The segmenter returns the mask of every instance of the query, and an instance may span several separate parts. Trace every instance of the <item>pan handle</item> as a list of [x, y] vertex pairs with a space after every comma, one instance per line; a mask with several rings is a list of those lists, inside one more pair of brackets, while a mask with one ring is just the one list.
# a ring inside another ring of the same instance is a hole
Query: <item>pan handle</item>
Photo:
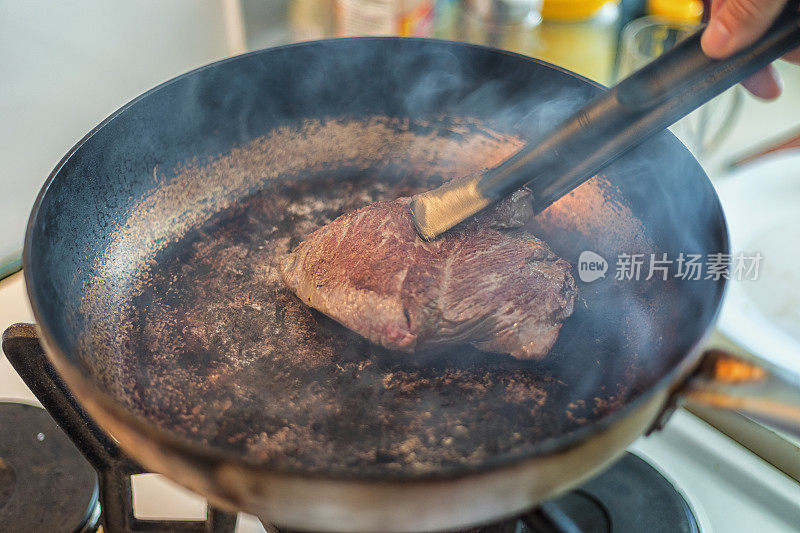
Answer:
[[697, 370], [679, 391], [679, 401], [690, 401], [707, 406], [729, 410], [736, 410], [753, 419], [800, 437], [800, 376], [784, 369], [763, 361], [754, 361], [719, 350], [713, 349], [705, 353]]

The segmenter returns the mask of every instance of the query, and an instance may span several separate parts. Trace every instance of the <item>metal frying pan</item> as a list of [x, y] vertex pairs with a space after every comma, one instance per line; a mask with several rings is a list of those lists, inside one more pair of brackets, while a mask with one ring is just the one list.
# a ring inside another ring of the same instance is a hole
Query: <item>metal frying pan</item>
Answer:
[[[40, 340], [54, 364], [89, 414], [139, 462], [206, 496], [215, 505], [252, 512], [266, 521], [295, 529], [341, 531], [410, 531], [454, 529], [517, 513], [595, 473], [670, 410], [677, 391], [714, 403], [733, 401], [724, 384], [712, 379], [723, 367], [740, 382], [772, 379], [772, 374], [720, 355], [707, 357], [700, 373], [689, 378], [702, 357], [697, 348], [716, 316], [725, 280], [668, 278], [614, 279], [619, 254], [726, 254], [726, 229], [718, 201], [700, 166], [671, 134], [660, 134], [539, 215], [530, 228], [573, 264], [588, 249], [608, 261], [606, 277], [579, 283], [580, 297], [551, 354], [540, 364], [458, 347], [437, 353], [397, 354], [380, 349], [306, 307], [276, 281], [275, 262], [309, 232], [343, 212], [382, 198], [411, 194], [504, 159], [546, 125], [563, 118], [602, 88], [572, 73], [526, 57], [462, 43], [398, 38], [366, 38], [298, 44], [239, 56], [184, 74], [131, 102], [92, 131], [59, 163], [41, 192], [30, 219], [24, 253], [25, 274]], [[14, 352], [32, 328], [18, 325], [5, 332], [4, 349]]]

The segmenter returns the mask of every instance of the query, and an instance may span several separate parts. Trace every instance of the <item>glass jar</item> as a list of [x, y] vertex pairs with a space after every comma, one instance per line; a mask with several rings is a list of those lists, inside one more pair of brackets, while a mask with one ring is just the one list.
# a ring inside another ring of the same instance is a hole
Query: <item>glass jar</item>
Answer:
[[464, 0], [462, 3], [463, 15], [458, 25], [456, 39], [491, 46], [529, 55], [538, 48], [538, 26], [541, 21], [542, 0]]

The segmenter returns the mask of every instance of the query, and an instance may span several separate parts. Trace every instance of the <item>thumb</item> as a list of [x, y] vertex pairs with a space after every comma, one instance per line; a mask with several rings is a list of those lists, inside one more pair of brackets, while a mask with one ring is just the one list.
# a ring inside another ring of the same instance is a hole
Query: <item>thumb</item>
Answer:
[[776, 18], [785, 4], [785, 0], [725, 0], [720, 7], [713, 11], [708, 25], [702, 36], [701, 43], [703, 50], [709, 57], [716, 58], [726, 57], [748, 46], [764, 33]]

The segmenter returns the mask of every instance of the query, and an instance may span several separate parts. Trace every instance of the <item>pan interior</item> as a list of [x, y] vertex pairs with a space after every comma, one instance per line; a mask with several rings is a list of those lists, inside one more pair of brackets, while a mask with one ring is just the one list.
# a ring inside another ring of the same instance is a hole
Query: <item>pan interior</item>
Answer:
[[[83, 175], [93, 175], [88, 142], [65, 167], [42, 204], [30, 241], [41, 246], [30, 252], [36, 303], [66, 355], [104, 391], [142, 419], [186, 440], [276, 468], [341, 476], [407, 476], [460, 472], [531, 454], [578, 429], [598, 422], [641, 395], [683, 361], [686, 351], [708, 326], [718, 302], [719, 282], [614, 280], [614, 265], [620, 253], [703, 252], [720, 249], [722, 232], [718, 209], [702, 172], [670, 135], [661, 135], [540, 214], [530, 228], [575, 265], [582, 250], [595, 251], [610, 263], [606, 278], [581, 284], [575, 314], [565, 323], [556, 345], [543, 362], [525, 362], [464, 347], [408, 355], [390, 352], [368, 342], [298, 301], [278, 280], [276, 263], [305, 236], [340, 214], [377, 200], [407, 195], [439, 185], [444, 180], [496, 164], [532, 138], [505, 115], [427, 113], [423, 116], [347, 115], [290, 121], [196, 160], [162, 166], [145, 163], [152, 175], [142, 174], [136, 159], [136, 182], [114, 179], [93, 185], [106, 202], [73, 197]], [[112, 146], [126, 126], [123, 119], [96, 142]], [[80, 203], [84, 217], [70, 219], [58, 202]], [[671, 167], [654, 164], [652, 153], [677, 155]], [[125, 156], [107, 155], [124, 169]]]
[[[518, 148], [522, 140], [467, 119], [423, 123], [378, 118], [306, 124], [298, 130], [285, 128], [205, 164], [187, 167], [145, 199], [116, 233], [114, 245], [98, 265], [97, 284], [116, 301], [101, 300], [103, 316], [79, 340], [79, 351], [99, 381], [131, 410], [182, 437], [235, 451], [258, 463], [289, 466], [307, 471], [377, 475], [394, 472], [421, 473], [475, 466], [500, 456], [519, 455], [537, 443], [559, 436], [614, 411], [639, 393], [648, 368], [660, 351], [666, 300], [648, 299], [649, 284], [629, 290], [625, 303], [617, 303], [586, 285], [555, 349], [542, 364], [462, 347], [412, 355], [384, 351], [302, 304], [279, 280], [278, 263], [307, 234], [341, 214], [377, 200], [407, 195], [439, 185], [445, 178], [492, 165]], [[580, 213], [583, 224], [602, 223], [589, 231], [595, 251], [610, 257], [614, 247], [643, 254], [655, 250], [643, 226], [605, 178], [598, 178], [539, 217], [534, 232], [547, 235], [559, 252], [575, 263], [578, 257], [559, 242], [577, 242], [588, 227], [570, 227], [568, 221]], [[279, 152], [290, 167], [297, 150], [297, 163], [313, 163], [307, 154], [316, 152], [324, 158], [301, 171], [279, 171], [256, 189], [235, 198], [219, 191], [241, 190], [264, 166], [265, 153]], [[198, 225], [181, 219], [192, 207], [227, 196], [230, 202]], [[349, 156], [343, 159], [313, 150], [320, 143]], [[95, 298], [85, 300], [87, 312], [98, 304]], [[359, 137], [357, 152], [346, 153]]]

